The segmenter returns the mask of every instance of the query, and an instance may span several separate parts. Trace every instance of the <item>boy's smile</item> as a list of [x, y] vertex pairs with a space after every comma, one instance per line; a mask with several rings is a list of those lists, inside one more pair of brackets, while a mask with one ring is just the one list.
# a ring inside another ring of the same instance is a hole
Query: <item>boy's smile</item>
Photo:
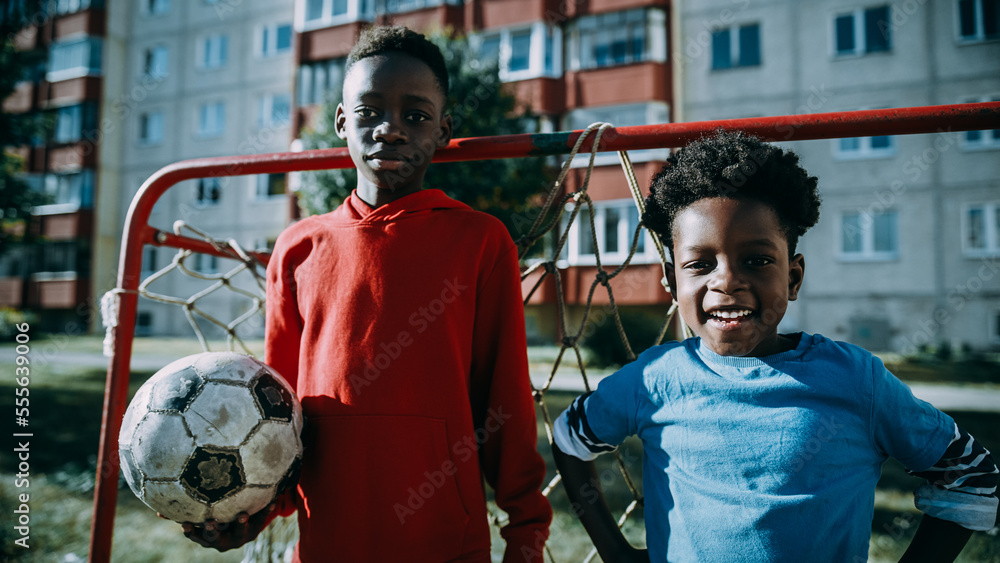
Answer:
[[444, 113], [445, 95], [428, 64], [402, 51], [362, 58], [351, 66], [345, 78], [342, 103], [337, 107], [336, 120], [337, 135], [347, 141], [351, 156], [358, 171], [358, 194], [367, 204], [377, 207], [421, 189], [424, 175], [436, 149], [443, 147], [450, 141], [452, 130], [451, 118]]
[[774, 210], [764, 203], [749, 199], [707, 198], [698, 201], [680, 211], [674, 219], [674, 263], [668, 274], [671, 290], [684, 320], [711, 350], [723, 356], [764, 356], [791, 349], [795, 345], [777, 334], [777, 326], [785, 313], [788, 301], [795, 300], [803, 278], [804, 260], [800, 254], [789, 259], [788, 242]]

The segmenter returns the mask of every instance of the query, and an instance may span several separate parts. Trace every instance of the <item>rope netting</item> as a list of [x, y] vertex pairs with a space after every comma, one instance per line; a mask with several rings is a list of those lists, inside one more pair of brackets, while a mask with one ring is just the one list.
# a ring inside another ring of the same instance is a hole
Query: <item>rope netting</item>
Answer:
[[[544, 385], [532, 384], [534, 395], [550, 445], [553, 437], [553, 420], [560, 412], [550, 412], [546, 400], [558, 370], [574, 362], [585, 391], [592, 390], [582, 347], [587, 323], [612, 321], [629, 360], [636, 358], [616, 303], [612, 283], [630, 264], [637, 253], [644, 228], [640, 220], [632, 234], [629, 252], [619, 265], [607, 266], [602, 262], [594, 204], [588, 191], [601, 138], [612, 126], [606, 123], [594, 123], [579, 137], [560, 170], [528, 232], [516, 240], [523, 265], [522, 281], [538, 274], [524, 300], [526, 306], [539, 288], [550, 278], [555, 287], [556, 312], [561, 339], [558, 352]], [[219, 240], [182, 220], [173, 224], [174, 241], [194, 241], [212, 255], [234, 266], [211, 273], [193, 263], [200, 252], [179, 247], [168, 265], [145, 278], [135, 293], [151, 301], [180, 307], [205, 352], [211, 350], [203, 324], [225, 334], [229, 350], [255, 355], [241, 336], [242, 329], [262, 325], [265, 294], [265, 265], [257, 253], [247, 251], [235, 239]], [[574, 224], [585, 208], [590, 221], [579, 227], [588, 230], [596, 265], [581, 317], [571, 323], [559, 263]], [[292, 517], [277, 520], [245, 548], [244, 561], [282, 561], [298, 534]], [[641, 489], [620, 451], [613, 452], [622, 479], [632, 498], [618, 519], [619, 529], [625, 525], [644, 502]], [[593, 135], [593, 142], [583, 179], [576, 191], [566, 192], [566, 179], [585, 140]], [[621, 150], [618, 155], [630, 194], [640, 218], [644, 210], [644, 200], [628, 154]], [[227, 291], [237, 295], [244, 311], [231, 320], [222, 320], [220, 312], [207, 305]], [[107, 292], [102, 301], [102, 314], [109, 336], [105, 342], [105, 353], [111, 356], [110, 339], [121, 289]], [[157, 288], [172, 276], [193, 279], [199, 287], [189, 296], [168, 295]], [[692, 335], [676, 314], [676, 304], [672, 303], [666, 313], [654, 344], [662, 343], [675, 319], [684, 336]], [[608, 303], [602, 310], [608, 316], [599, 322], [593, 319], [595, 296], [599, 289], [607, 293]], [[654, 233], [650, 233], [663, 273], [661, 283], [667, 290], [666, 271], [667, 258], [661, 242]], [[545, 549], [546, 560], [553, 562], [558, 560], [550, 548], [561, 540], [555, 527]], [[554, 242], [541, 257], [529, 258], [529, 252], [548, 237]], [[505, 522], [505, 515], [491, 503], [491, 523], [500, 528]], [[557, 473], [542, 491], [547, 498], [557, 488], [562, 478]], [[156, 241], [166, 247], [172, 242], [161, 232]], [[592, 548], [584, 560], [591, 561], [598, 554]], [[573, 359], [565, 360], [571, 350]]]

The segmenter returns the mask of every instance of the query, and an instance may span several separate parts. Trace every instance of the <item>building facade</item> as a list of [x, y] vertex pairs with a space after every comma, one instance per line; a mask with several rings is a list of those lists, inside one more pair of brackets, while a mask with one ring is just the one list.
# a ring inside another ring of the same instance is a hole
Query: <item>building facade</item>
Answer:
[[[823, 204], [819, 223], [801, 240], [800, 250], [806, 258], [806, 277], [799, 301], [790, 308], [783, 329], [816, 332], [874, 349], [912, 353], [925, 346], [932, 348], [996, 350], [1000, 342], [1000, 130], [794, 142], [785, 144], [800, 154], [804, 167], [819, 178]], [[1000, 99], [1000, 18], [996, 0], [945, 0], [897, 3], [781, 0], [753, 2], [715, 1], [682, 3], [677, 7], [683, 42], [673, 58], [682, 88], [678, 120], [687, 121], [961, 103]]]

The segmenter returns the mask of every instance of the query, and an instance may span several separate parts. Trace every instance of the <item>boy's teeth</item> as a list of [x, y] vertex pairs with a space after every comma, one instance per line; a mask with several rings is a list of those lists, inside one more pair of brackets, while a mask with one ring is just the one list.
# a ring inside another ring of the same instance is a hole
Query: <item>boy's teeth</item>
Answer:
[[717, 311], [711, 314], [716, 317], [730, 319], [737, 318], [749, 315], [752, 312], [749, 310], [741, 310], [735, 311], [732, 310], [728, 311]]

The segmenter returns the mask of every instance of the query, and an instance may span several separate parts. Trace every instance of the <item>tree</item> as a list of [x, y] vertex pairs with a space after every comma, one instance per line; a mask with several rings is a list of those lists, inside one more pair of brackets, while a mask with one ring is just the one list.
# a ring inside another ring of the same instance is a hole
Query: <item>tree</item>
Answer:
[[[32, 115], [12, 114], [0, 111], [0, 257], [4, 254], [12, 242], [25, 240], [31, 232], [27, 225], [33, 206], [45, 203], [45, 195], [30, 189], [18, 176], [25, 168], [21, 158], [8, 152], [8, 148], [29, 144], [32, 138], [39, 133], [39, 123]], [[0, 48], [0, 100], [5, 100], [14, 92], [26, 69], [37, 62], [40, 54], [35, 52], [24, 52], [17, 49], [15, 43], [16, 34], [31, 21], [30, 16], [41, 13], [37, 2], [25, 2], [23, 11], [11, 9], [4, 13], [0, 22], [0, 33], [2, 37]]]
[[[532, 200], [549, 186], [552, 177], [543, 157], [434, 164], [429, 168], [423, 186], [442, 189], [450, 196], [477, 209], [491, 214], [504, 221], [515, 240], [528, 229]], [[448, 68], [450, 83], [448, 106], [454, 122], [454, 138], [515, 134], [535, 131], [536, 119], [504, 87], [499, 77], [497, 64], [484, 65], [472, 55], [467, 38], [435, 33], [429, 38], [441, 48]], [[323, 213], [333, 209], [349, 196], [357, 182], [356, 169], [303, 172], [303, 181], [299, 193], [299, 202], [308, 214]], [[334, 121], [336, 107], [341, 101], [342, 93], [339, 86], [333, 89], [318, 115], [315, 128], [302, 132], [303, 146], [307, 149], [328, 148], [345, 145], [335, 134]]]

